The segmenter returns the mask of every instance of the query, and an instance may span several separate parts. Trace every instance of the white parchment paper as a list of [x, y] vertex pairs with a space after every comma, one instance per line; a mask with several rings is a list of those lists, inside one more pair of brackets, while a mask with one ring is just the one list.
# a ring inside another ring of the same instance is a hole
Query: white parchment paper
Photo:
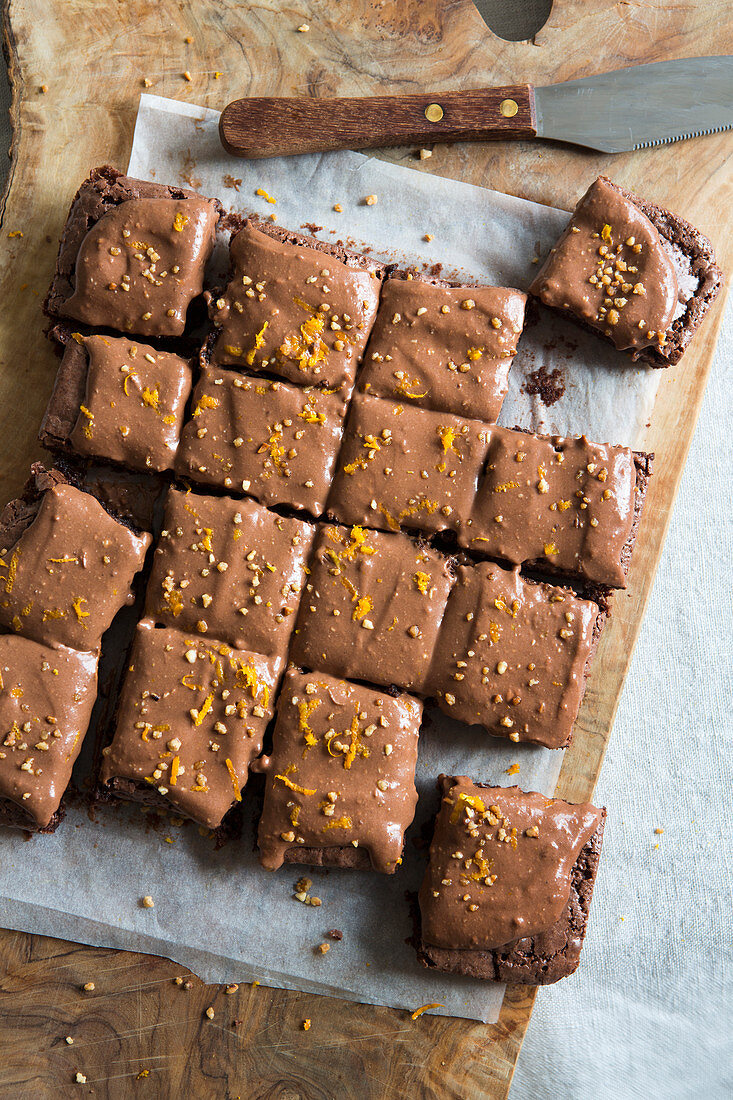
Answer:
[[[260, 869], [254, 850], [255, 810], [250, 801], [242, 838], [217, 851], [199, 829], [124, 804], [102, 808], [92, 821], [83, 805], [73, 805], [56, 834], [27, 843], [19, 833], [0, 829], [0, 925], [92, 944], [161, 954], [187, 966], [208, 982], [249, 981], [409, 1009], [439, 1001], [441, 1014], [491, 1021], [497, 1019], [504, 987], [421, 969], [407, 940], [413, 930], [404, 892], [417, 890], [424, 868], [425, 850], [412, 842], [438, 807], [435, 780], [439, 773], [468, 774], [481, 781], [553, 793], [563, 752], [499, 741], [428, 709], [422, 728], [417, 778], [419, 801], [417, 820], [408, 834], [403, 867], [393, 876], [287, 867], [271, 875]], [[440, 276], [526, 288], [536, 268], [532, 259], [545, 253], [567, 222], [568, 213], [349, 152], [249, 162], [228, 157], [218, 143], [217, 112], [151, 96], [142, 96], [128, 172], [140, 178], [181, 184], [218, 197], [228, 209], [276, 215], [279, 223], [293, 229], [316, 226], [322, 240], [338, 240], [392, 262], [441, 265]], [[641, 446], [658, 384], [658, 372], [636, 367], [601, 341], [545, 313], [526, 330], [510, 373], [510, 391], [502, 412], [502, 423]], [[557, 370], [564, 393], [550, 406], [523, 390], [531, 372]], [[320, 908], [305, 906], [293, 899], [293, 884], [304, 872], [313, 880], [311, 892], [323, 900]], [[344, 933], [324, 957], [313, 950], [333, 927]], [[154, 909], [141, 909], [140, 898], [149, 894], [156, 900]], [[275, 205], [255, 193], [260, 188], [276, 199]], [[379, 196], [375, 206], [362, 202], [370, 193]], [[518, 762], [520, 772], [508, 777], [506, 768]], [[83, 782], [84, 756], [76, 780]]]

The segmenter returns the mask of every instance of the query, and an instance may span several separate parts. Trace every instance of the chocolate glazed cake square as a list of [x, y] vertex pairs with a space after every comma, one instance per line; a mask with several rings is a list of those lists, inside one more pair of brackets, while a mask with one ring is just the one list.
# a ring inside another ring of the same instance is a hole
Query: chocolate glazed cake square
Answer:
[[360, 391], [411, 405], [489, 422], [496, 422], [508, 387], [508, 374], [523, 326], [526, 295], [517, 290], [501, 287], [470, 285], [458, 286], [419, 274], [405, 273], [403, 277], [388, 278], [383, 284], [380, 303], [358, 383]]
[[448, 558], [400, 533], [383, 533], [356, 527], [323, 526], [318, 533], [291, 648], [291, 661], [304, 667], [326, 671], [332, 675], [423, 693], [446, 602], [453, 581]]
[[203, 290], [204, 268], [213, 248], [215, 231], [222, 209], [219, 202], [177, 187], [157, 184], [128, 177], [108, 165], [94, 170], [75, 195], [61, 238], [56, 271], [43, 308], [51, 318], [71, 318], [89, 325], [106, 327], [143, 336], [180, 336], [184, 332], [188, 306]]
[[217, 486], [226, 490], [246, 493], [268, 506], [285, 505], [320, 517], [324, 509], [341, 441], [347, 405], [342, 396], [314, 387], [304, 388], [280, 381], [204, 367], [194, 394], [192, 415], [184, 429], [176, 464], [179, 473], [199, 483]]
[[417, 800], [414, 778], [422, 703], [407, 695], [393, 696], [320, 673], [303, 673], [293, 668], [287, 671], [278, 704], [272, 751], [255, 766], [266, 775], [264, 806], [257, 834], [262, 866], [276, 871], [284, 862], [355, 869], [371, 869], [391, 875], [402, 862], [403, 834], [412, 820]]
[[585, 935], [602, 842], [606, 812], [589, 804], [575, 805], [514, 787], [503, 788], [474, 783], [467, 777], [440, 778], [441, 807], [436, 820], [428, 867], [419, 894], [420, 909], [416, 937], [418, 957], [423, 966], [493, 981], [529, 984], [550, 984], [572, 973], [577, 967]]
[[173, 808], [210, 829], [218, 829], [229, 809], [241, 802], [250, 764], [262, 749], [264, 733], [274, 709], [274, 698], [283, 662], [279, 656], [265, 657], [198, 634], [155, 627], [151, 620], [142, 620], [138, 626], [117, 710], [114, 739], [104, 750], [100, 779], [108, 792], [124, 798]]
[[349, 393], [377, 311], [384, 266], [337, 246], [250, 219], [233, 236], [230, 247], [232, 268], [229, 286], [218, 296], [210, 296], [210, 316], [217, 329], [212, 345], [203, 354], [218, 368], [226, 366], [249, 372], [265, 372], [300, 385], [318, 385]]
[[641, 359], [658, 368], [678, 363], [721, 287], [722, 277], [709, 240], [684, 219], [620, 187], [603, 175], [594, 182], [578, 204], [567, 227], [545, 261], [529, 289], [541, 302], [605, 337], [619, 349], [629, 351], [632, 359]]
[[173, 466], [192, 384], [192, 374], [189, 362], [177, 354], [161, 351], [129, 337], [69, 334], [51, 398], [39, 432], [40, 442], [51, 449], [74, 453], [85, 459], [98, 458], [138, 471], [161, 472]]

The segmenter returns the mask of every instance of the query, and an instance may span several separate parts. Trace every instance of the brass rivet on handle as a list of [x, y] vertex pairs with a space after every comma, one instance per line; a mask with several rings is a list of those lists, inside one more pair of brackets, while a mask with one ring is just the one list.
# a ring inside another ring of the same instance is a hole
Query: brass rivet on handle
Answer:
[[437, 103], [433, 103], [427, 106], [424, 113], [427, 120], [431, 122], [438, 122], [443, 118], [444, 112], [442, 107]]
[[516, 115], [518, 111], [518, 104], [512, 99], [504, 99], [500, 105], [500, 112], [503, 117], [510, 118]]

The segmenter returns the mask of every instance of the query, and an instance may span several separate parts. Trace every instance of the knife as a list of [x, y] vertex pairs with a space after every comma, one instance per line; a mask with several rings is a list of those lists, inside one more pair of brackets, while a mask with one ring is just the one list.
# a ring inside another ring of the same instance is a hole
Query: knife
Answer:
[[224, 149], [236, 156], [259, 158], [349, 148], [353, 149], [462, 140], [532, 139], [536, 137], [584, 146], [607, 153], [635, 150], [732, 129], [733, 125], [733, 56], [679, 59], [630, 67], [595, 76], [541, 87], [524, 84], [457, 92], [352, 98], [246, 98], [229, 103], [220, 116], [219, 132]]

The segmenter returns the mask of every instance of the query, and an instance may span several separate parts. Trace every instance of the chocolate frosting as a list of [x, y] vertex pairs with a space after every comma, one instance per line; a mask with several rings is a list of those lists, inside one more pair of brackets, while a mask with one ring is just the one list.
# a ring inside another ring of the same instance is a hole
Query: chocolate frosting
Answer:
[[578, 599], [569, 589], [528, 582], [516, 570], [508, 571], [488, 562], [460, 568], [443, 617], [428, 682], [428, 692], [435, 695], [443, 711], [463, 723], [481, 725], [494, 735], [558, 748], [567, 744], [584, 692], [586, 663], [590, 655], [598, 606], [590, 601]]
[[678, 304], [678, 286], [674, 263], [662, 244], [658, 231], [646, 215], [628, 197], [612, 187], [603, 176], [594, 182], [580, 201], [567, 227], [532, 283], [529, 291], [552, 308], [568, 311], [609, 338], [620, 349], [663, 347]]
[[379, 309], [367, 349], [358, 387], [364, 392], [433, 410], [495, 423], [508, 388], [508, 374], [523, 324], [526, 295], [514, 289], [486, 286], [451, 287], [430, 282], [422, 278], [392, 278], [383, 283]]
[[200, 496], [171, 489], [166, 505], [164, 526], [154, 557], [153, 569], [146, 594], [146, 616], [178, 630], [213, 636], [233, 646], [268, 655], [285, 656], [305, 577], [305, 567], [314, 532], [310, 524], [274, 514], [252, 500]]
[[581, 850], [601, 824], [602, 812], [590, 804], [576, 805], [517, 788], [479, 787], [465, 777], [457, 777], [442, 802], [430, 851], [430, 862], [419, 893], [423, 941], [433, 946], [459, 950], [491, 949], [546, 931], [562, 916], [570, 894], [571, 872]]
[[331, 387], [351, 386], [377, 310], [380, 280], [368, 270], [345, 264], [336, 257], [301, 245], [278, 241], [247, 224], [232, 240], [230, 248], [234, 276], [222, 297], [211, 301], [211, 320], [222, 328], [214, 348], [214, 364], [236, 366], [243, 370], [268, 372], [300, 384], [319, 383]]
[[149, 786], [184, 814], [210, 828], [216, 828], [230, 808], [241, 800], [241, 793], [247, 781], [249, 764], [261, 751], [264, 732], [274, 708], [274, 695], [283, 663], [281, 657], [266, 657], [196, 634], [156, 628], [151, 620], [143, 620], [139, 625], [119, 703], [114, 741], [104, 751], [101, 782], [121, 777]]
[[202, 291], [205, 265], [214, 245], [217, 216], [215, 205], [209, 200], [191, 197], [184, 199], [154, 198], [131, 199], [115, 206], [91, 227], [80, 246], [75, 265], [75, 292], [59, 308], [63, 315], [93, 325], [100, 325], [140, 335], [181, 335], [184, 331], [188, 306]]
[[584, 436], [577, 439], [537, 436], [506, 428], [492, 427], [486, 468], [469, 522], [459, 534], [461, 544], [482, 555], [515, 563], [536, 562], [570, 574], [579, 574], [595, 582], [625, 588], [625, 575], [621, 563], [623, 550], [628, 541], [633, 523], [636, 476], [633, 454], [628, 448], [587, 442]]
[[79, 415], [70, 437], [71, 446], [79, 453], [106, 458], [139, 470], [161, 471], [172, 467], [183, 423], [185, 407], [192, 385], [191, 368], [186, 360], [172, 353], [161, 352], [150, 346], [133, 342], [128, 338], [115, 338], [99, 335], [84, 336], [74, 333], [74, 338], [86, 350], [88, 361], [85, 396], [79, 407]]
[[291, 650], [291, 660], [306, 667], [326, 670], [331, 674], [422, 692], [438, 633], [438, 629], [452, 581], [447, 559], [427, 546], [420, 546], [406, 535], [330, 526], [319, 529]]
[[272, 754], [261, 762], [267, 777], [264, 806], [258, 834], [262, 865], [270, 871], [281, 867], [286, 850], [296, 847], [365, 847], [375, 870], [392, 874], [401, 860], [404, 832], [413, 819], [417, 798], [414, 779], [422, 704], [409, 696], [391, 697], [371, 689], [322, 674], [306, 674], [289, 668], [278, 702]]
[[357, 393], [351, 403], [351, 410], [327, 509], [340, 522], [394, 530], [413, 528], [428, 532], [460, 529], [469, 516], [491, 429], [479, 422], [408, 406]]
[[22, 637], [1, 635], [0, 643], [0, 797], [9, 799], [22, 808], [39, 828], [47, 826], [58, 809], [63, 794], [71, 778], [72, 768], [81, 748], [96, 697], [98, 652], [78, 652], [63, 646], [50, 648]]
[[196, 481], [249, 493], [265, 505], [286, 504], [318, 516], [323, 512], [341, 440], [346, 407], [343, 398], [315, 387], [301, 388], [282, 382], [205, 368], [194, 394], [192, 417], [184, 428], [176, 468]]
[[92, 496], [68, 484], [57, 484], [44, 494], [35, 518], [12, 547], [0, 547], [0, 624], [39, 642], [65, 645], [78, 650], [95, 650], [119, 608], [132, 601], [131, 586], [134, 576], [142, 567], [151, 538], [148, 534], [138, 536], [112, 518]]

